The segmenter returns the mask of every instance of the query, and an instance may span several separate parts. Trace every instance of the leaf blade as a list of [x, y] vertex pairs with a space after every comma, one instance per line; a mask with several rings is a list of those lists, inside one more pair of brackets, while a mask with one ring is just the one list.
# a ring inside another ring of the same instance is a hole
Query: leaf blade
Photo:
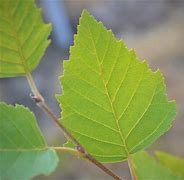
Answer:
[[47, 39], [51, 30], [51, 25], [44, 23], [41, 17], [41, 10], [37, 8], [33, 0], [27, 2], [23, 0], [18, 0], [12, 1], [14, 0], [7, 1], [3, 0], [1, 8], [0, 19], [0, 76], [1, 78], [5, 77], [9, 77], [24, 76], [29, 72], [33, 71], [36, 68], [40, 61], [40, 59], [43, 55], [45, 50], [51, 41]]
[[55, 151], [47, 146], [47, 145], [36, 122], [34, 115], [28, 109], [23, 107], [24, 106], [17, 105], [14, 107], [9, 105], [9, 106], [4, 103], [0, 103], [0, 164], [0, 178], [5, 179], [29, 179], [34, 176], [41, 174], [49, 175], [56, 167], [58, 162], [58, 158]]
[[142, 152], [137, 153], [134, 155], [133, 156], [133, 160], [137, 176], [137, 178], [141, 180], [154, 179], [169, 179], [176, 180], [174, 179], [181, 180], [182, 180], [182, 178], [176, 175], [171, 171], [164, 166], [161, 165], [163, 164], [158, 163], [155, 159], [146, 152], [142, 151]]
[[146, 147], [152, 143], [160, 136], [168, 130], [176, 113], [175, 102], [168, 102], [165, 92], [165, 86], [163, 77], [160, 71], [152, 72], [145, 61], [141, 62], [138, 58], [133, 50], [128, 50], [123, 41], [117, 41], [112, 32], [106, 29], [101, 22], [97, 22], [88, 12], [84, 10], [80, 19], [78, 28], [78, 32], [74, 39], [74, 45], [70, 50], [70, 60], [64, 62], [64, 74], [61, 78], [61, 82], [64, 92], [58, 99], [61, 105], [62, 111], [62, 122], [90, 153], [102, 162], [110, 162], [120, 161], [126, 159], [129, 154], [132, 154]]
[[180, 175], [183, 179], [184, 177], [184, 159], [182, 158], [180, 158], [176, 156], [169, 154], [165, 152], [157, 151], [156, 154], [157, 158], [158, 156], [159, 161], [161, 164], [169, 169], [175, 174]]

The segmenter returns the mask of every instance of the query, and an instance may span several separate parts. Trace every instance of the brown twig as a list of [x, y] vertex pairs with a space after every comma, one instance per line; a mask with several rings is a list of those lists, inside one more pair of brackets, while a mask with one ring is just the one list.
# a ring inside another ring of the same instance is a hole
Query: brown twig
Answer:
[[45, 103], [44, 99], [38, 90], [34, 81], [31, 74], [29, 73], [27, 73], [26, 77], [28, 81], [30, 87], [33, 94], [31, 96], [32, 98], [35, 102], [43, 111], [47, 113], [47, 114], [62, 130], [66, 135], [76, 146], [78, 151], [83, 154], [83, 158], [84, 157], [92, 163], [96, 165], [99, 168], [104, 171], [104, 172], [112, 177], [117, 180], [122, 180], [122, 178], [117, 175], [108, 168], [101, 163], [88, 153], [85, 149], [75, 137], [70, 133], [58, 119], [50, 109], [46, 103]]

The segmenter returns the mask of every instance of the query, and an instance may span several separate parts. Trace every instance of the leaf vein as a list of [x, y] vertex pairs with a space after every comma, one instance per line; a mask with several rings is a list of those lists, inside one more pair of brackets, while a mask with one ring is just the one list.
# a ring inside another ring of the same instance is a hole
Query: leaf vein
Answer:
[[153, 132], [143, 139], [133, 147], [130, 149], [130, 153], [138, 146], [140, 145], [146, 140], [154, 134], [159, 128], [163, 122], [164, 122], [168, 115], [172, 110], [172, 109], [169, 111], [168, 112], [164, 118], [154, 130]]
[[82, 59], [83, 63], [85, 64], [87, 68], [99, 76], [100, 76], [99, 72], [96, 71], [84, 61], [82, 57], [77, 57], [74, 59], [80, 59], [78, 60]]
[[85, 96], [78, 91], [73, 89], [74, 88], [69, 87], [66, 83], [66, 87], [70, 88], [69, 89], [77, 94], [85, 99], [89, 102], [90, 102], [95, 105], [107, 112], [109, 113], [113, 113], [112, 112], [106, 109], [102, 106], [91, 99], [86, 96]]
[[118, 121], [122, 118], [125, 113], [130, 106], [130, 104], [134, 99], [135, 96], [138, 91], [139, 86], [140, 86], [143, 79], [144, 72], [143, 72], [140, 79], [139, 80], [136, 88], [132, 95], [132, 96], [129, 101], [127, 105], [122, 113], [119, 118]]
[[103, 127], [107, 128], [117, 133], [118, 131], [115, 129], [114, 129], [111, 127], [101, 123], [100, 122], [93, 119], [89, 117], [88, 117], [80, 112], [79, 112], [73, 108], [68, 104], [66, 103], [67, 106], [70, 107], [71, 110], [75, 113], [85, 118], [86, 119], [87, 119], [97, 124], [102, 126]]
[[126, 78], [128, 74], [129, 69], [132, 63], [132, 60], [130, 60], [127, 68], [123, 78], [122, 79], [122, 80], [114, 95], [112, 98], [112, 102], [113, 104], [119, 91], [122, 85], [123, 85]]
[[12, 51], [16, 52], [18, 55], [18, 50], [16, 49], [11, 48], [7, 46], [1, 45], [0, 44], [0, 48], [2, 48]]
[[0, 133], [5, 136], [10, 143], [14, 146], [14, 144], [17, 148], [18, 146], [15, 142], [10, 139], [8, 135], [4, 132], [3, 133], [0, 129]]
[[[71, 72], [69, 73], [76, 77], [80, 80], [81, 80], [87, 84], [98, 90], [100, 93], [105, 94], [105, 93], [96, 86], [93, 84], [89, 82], [80, 76]], [[67, 76], [66, 74], [65, 77]]]
[[19, 157], [20, 159], [21, 153], [18, 153], [18, 154], [13, 162], [9, 167], [8, 169], [7, 167], [5, 174], [10, 174], [8, 172], [10, 171], [11, 173], [11, 169], [13, 168], [13, 165], [14, 167], [17, 161]]
[[28, 2], [27, 4], [29, 4], [25, 7], [26, 9], [26, 10], [25, 14], [23, 14], [21, 19], [19, 20], [21, 21], [18, 27], [17, 28], [17, 32], [19, 32], [21, 27], [22, 27], [24, 23], [27, 19], [27, 15], [29, 12], [29, 8], [30, 10], [31, 3]]
[[108, 86], [108, 84], [110, 81], [112, 75], [112, 71], [113, 72], [115, 67], [117, 63], [117, 60], [121, 57], [119, 56], [120, 54], [122, 45], [121, 45], [119, 50], [118, 53], [117, 57], [116, 58], [114, 64], [113, 62], [113, 66], [108, 79], [106, 83], [106, 86]]
[[107, 47], [102, 59], [100, 64], [102, 65], [104, 61], [105, 57], [106, 59], [107, 54], [109, 51], [110, 46], [111, 42], [110, 44], [111, 40], [111, 35], [109, 38]]
[[147, 108], [145, 109], [143, 113], [140, 117], [139, 119], [138, 117], [138, 120], [134, 125], [130, 131], [128, 132], [126, 138], [125, 136], [125, 140], [128, 138], [133, 131], [138, 125], [141, 120], [144, 116], [151, 106], [151, 104], [156, 94], [155, 93], [159, 83], [158, 83], [155, 88], [153, 95], [149, 103], [148, 104]]
[[0, 59], [0, 63], [8, 64], [12, 65], [10, 64], [20, 66], [22, 67], [22, 65], [23, 64], [14, 62], [6, 61]]
[[123, 147], [124, 147], [124, 145], [115, 143], [109, 141], [98, 139], [94, 137], [92, 137], [90, 136], [77, 131], [75, 131], [71, 129], [70, 128], [71, 131], [80, 135], [86, 137], [90, 139], [96, 140], [96, 141], [104, 143], [118, 146]]
[[20, 134], [26, 141], [27, 142], [29, 142], [27, 143], [34, 147], [36, 146], [33, 144], [31, 143], [33, 142], [31, 142], [26, 138], [22, 132], [17, 126], [14, 122], [15, 121], [11, 120], [10, 121], [13, 125], [15, 128], [16, 130], [17, 128], [17, 130]]

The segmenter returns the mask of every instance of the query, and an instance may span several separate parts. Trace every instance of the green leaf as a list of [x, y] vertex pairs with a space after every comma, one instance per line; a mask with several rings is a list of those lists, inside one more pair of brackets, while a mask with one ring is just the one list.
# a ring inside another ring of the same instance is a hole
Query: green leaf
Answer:
[[156, 151], [156, 156], [158, 157], [161, 164], [169, 169], [174, 173], [183, 177], [184, 180], [184, 159], [182, 158], [177, 157], [167, 153], [158, 151], [157, 153]]
[[134, 164], [136, 171], [137, 179], [140, 180], [181, 180], [183, 179], [175, 175], [168, 169], [157, 162], [156, 161], [154, 158], [147, 153], [145, 152], [138, 152], [140, 153], [136, 153], [133, 157]]
[[64, 91], [63, 95], [58, 96], [58, 100], [61, 104], [62, 112], [62, 122], [87, 150], [90, 153], [96, 158], [102, 162], [115, 162], [125, 160], [129, 154], [132, 154], [146, 147], [151, 144], [171, 127], [171, 124], [176, 114], [175, 102], [168, 102], [166, 95], [164, 81], [163, 77], [160, 71], [152, 72], [145, 61], [141, 62], [132, 50], [128, 50], [122, 40], [117, 41], [110, 30], [106, 30], [102, 23], [96, 21], [85, 9], [80, 20], [77, 34], [75, 37], [74, 45], [70, 50], [70, 60], [64, 62], [64, 75], [61, 79], [61, 83]]
[[1, 0], [0, 13], [0, 77], [8, 77], [23, 76], [27, 73], [35, 69], [39, 63], [40, 59], [43, 55], [45, 50], [51, 41], [47, 39], [51, 30], [51, 24], [45, 24], [42, 19], [41, 14], [41, 9], [37, 8], [33, 0], [25, 1], [27, 0]]
[[47, 175], [54, 171], [56, 167], [58, 162], [58, 158], [55, 151], [48, 147], [37, 125], [35, 117], [32, 112], [22, 106], [18, 105], [14, 107], [9, 105], [9, 106], [4, 103], [0, 103], [0, 164], [0, 179], [18, 179], [16, 180], [25, 179], [29, 179], [34, 176], [41, 174]]

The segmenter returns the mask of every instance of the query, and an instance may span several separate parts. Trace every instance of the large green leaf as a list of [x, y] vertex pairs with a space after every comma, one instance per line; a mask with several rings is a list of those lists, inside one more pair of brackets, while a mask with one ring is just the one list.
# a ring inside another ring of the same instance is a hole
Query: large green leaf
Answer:
[[101, 22], [98, 22], [85, 10], [82, 15], [78, 28], [78, 32], [75, 38], [74, 46], [70, 49], [70, 60], [64, 62], [64, 75], [61, 79], [61, 83], [64, 91], [63, 95], [59, 96], [57, 100], [61, 103], [62, 111], [62, 122], [71, 132], [84, 146], [86, 150], [99, 160], [103, 162], [114, 162], [126, 159], [129, 154], [132, 154], [148, 146], [169, 129], [176, 113], [175, 102], [168, 102], [166, 95], [163, 77], [160, 71], [152, 72], [145, 61], [141, 62], [132, 50], [128, 50], [122, 40], [117, 41], [110, 30], [106, 30]]
[[136, 172], [137, 178], [139, 180], [182, 180], [182, 178], [173, 174], [171, 171], [157, 162], [156, 161], [154, 158], [147, 153], [145, 152], [138, 152], [140, 153], [136, 153], [133, 157], [134, 164]]
[[0, 103], [0, 179], [18, 179], [16, 180], [24, 179], [28, 179], [32, 177], [37, 175], [42, 174], [48, 175], [56, 168], [58, 160], [56, 153], [53, 149], [49, 149], [37, 125], [34, 115], [27, 109], [22, 106], [18, 105], [14, 106], [9, 106], [3, 103]]
[[157, 153], [156, 151], [156, 155], [159, 159], [160, 163], [168, 168], [174, 173], [179, 175], [183, 177], [184, 180], [184, 159], [182, 158], [177, 157], [167, 153], [158, 151]]
[[47, 39], [50, 33], [51, 29], [51, 24], [44, 24], [41, 15], [41, 9], [37, 8], [33, 0], [1, 0], [0, 11], [0, 77], [7, 77], [24, 76], [26, 73], [31, 71], [36, 68], [46, 48], [51, 41]]

